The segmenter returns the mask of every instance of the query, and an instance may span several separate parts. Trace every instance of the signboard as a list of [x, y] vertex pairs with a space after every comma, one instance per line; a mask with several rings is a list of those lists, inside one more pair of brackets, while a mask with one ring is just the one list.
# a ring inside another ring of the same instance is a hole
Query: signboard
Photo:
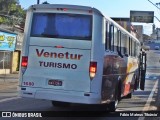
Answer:
[[154, 21], [154, 12], [152, 11], [130, 11], [130, 21], [133, 22], [149, 23], [153, 23]]
[[15, 50], [16, 40], [17, 35], [16, 34], [4, 32], [0, 31], [0, 50], [13, 51]]

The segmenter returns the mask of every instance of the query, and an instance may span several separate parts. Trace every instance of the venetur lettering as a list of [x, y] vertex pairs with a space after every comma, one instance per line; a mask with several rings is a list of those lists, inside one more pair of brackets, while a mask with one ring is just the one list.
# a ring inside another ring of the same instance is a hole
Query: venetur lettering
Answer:
[[52, 52], [48, 52], [43, 49], [42, 50], [36, 49], [36, 53], [38, 57], [52, 58], [66, 59], [76, 60], [80, 60], [81, 59], [83, 55], [79, 54], [71, 54], [68, 52], [62, 53]]

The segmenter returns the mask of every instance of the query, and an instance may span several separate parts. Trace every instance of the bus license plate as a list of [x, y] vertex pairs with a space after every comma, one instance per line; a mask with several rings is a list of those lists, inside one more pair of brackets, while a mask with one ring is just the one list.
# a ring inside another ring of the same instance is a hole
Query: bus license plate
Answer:
[[62, 81], [58, 80], [49, 80], [48, 83], [48, 85], [58, 86], [62, 86]]

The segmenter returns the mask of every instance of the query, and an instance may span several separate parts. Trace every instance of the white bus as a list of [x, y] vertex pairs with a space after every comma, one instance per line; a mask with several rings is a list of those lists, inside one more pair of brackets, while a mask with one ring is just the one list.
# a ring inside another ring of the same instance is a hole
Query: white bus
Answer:
[[[70, 103], [93, 104], [104, 104], [110, 110], [115, 111], [118, 101], [124, 96], [129, 98], [132, 96], [132, 92], [138, 87], [139, 83], [140, 68], [142, 62], [140, 62], [140, 43], [137, 39], [124, 29], [108, 17], [104, 16], [99, 10], [91, 7], [71, 5], [42, 4], [40, 5], [34, 5], [29, 8], [27, 12], [24, 34], [24, 38], [20, 72], [20, 96], [39, 99], [51, 100], [53, 105], [56, 106], [69, 105]], [[143, 88], [144, 81], [141, 81]]]

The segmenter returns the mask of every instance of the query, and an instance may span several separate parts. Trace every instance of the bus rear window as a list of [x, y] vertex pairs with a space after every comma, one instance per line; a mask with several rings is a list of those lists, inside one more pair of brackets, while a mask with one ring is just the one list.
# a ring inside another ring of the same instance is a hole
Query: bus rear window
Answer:
[[86, 40], [91, 40], [92, 38], [92, 16], [90, 15], [71, 14], [66, 14], [48, 13], [34, 13], [33, 16], [33, 18], [31, 30], [31, 37], [40, 37], [57, 38], [71, 39]]

